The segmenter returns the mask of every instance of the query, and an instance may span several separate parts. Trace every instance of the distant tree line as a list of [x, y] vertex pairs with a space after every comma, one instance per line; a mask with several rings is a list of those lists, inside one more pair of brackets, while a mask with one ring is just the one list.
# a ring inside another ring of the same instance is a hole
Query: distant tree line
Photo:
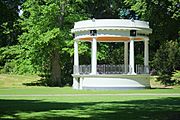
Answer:
[[[118, 0], [93, 0], [12, 0], [0, 0], [0, 17], [1, 15], [0, 24], [0, 73], [29, 74], [37, 74], [43, 78], [44, 85], [53, 86], [57, 86], [72, 85], [72, 79], [71, 75], [73, 72], [73, 39], [69, 29], [73, 29], [74, 22], [93, 18], [98, 19], [135, 19], [149, 21], [150, 25], [154, 32], [150, 36], [150, 66], [152, 73], [159, 76], [158, 80], [159, 80], [166, 85], [170, 85], [179, 84], [180, 78], [180, 23], [179, 25], [180, 17], [180, 5], [179, 1], [175, 0]], [[98, 45], [98, 62], [101, 64], [123, 64], [123, 43], [103, 43]], [[89, 48], [90, 44], [81, 42], [79, 46], [80, 60], [80, 64], [90, 64], [90, 60], [91, 52]], [[139, 42], [135, 44], [136, 64], [143, 64], [143, 50], [144, 48], [143, 43]], [[20, 9], [23, 11], [23, 15], [19, 15]]]

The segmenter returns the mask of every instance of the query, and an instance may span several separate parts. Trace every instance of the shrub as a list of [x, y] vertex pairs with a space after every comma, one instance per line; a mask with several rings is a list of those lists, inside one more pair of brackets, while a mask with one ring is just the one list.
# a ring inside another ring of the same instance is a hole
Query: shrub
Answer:
[[170, 41], [166, 43], [160, 46], [160, 47], [157, 51], [154, 57], [154, 61], [153, 59], [152, 64], [153, 68], [157, 71], [157, 73], [160, 77], [157, 79], [162, 83], [166, 85], [173, 84], [174, 84], [175, 80], [171, 79], [171, 77], [174, 71], [178, 69], [179, 69], [180, 61], [180, 50], [179, 43], [176, 41]]
[[180, 70], [175, 70], [177, 71], [173, 72], [171, 79], [172, 80], [176, 83], [174, 84], [180, 84]]

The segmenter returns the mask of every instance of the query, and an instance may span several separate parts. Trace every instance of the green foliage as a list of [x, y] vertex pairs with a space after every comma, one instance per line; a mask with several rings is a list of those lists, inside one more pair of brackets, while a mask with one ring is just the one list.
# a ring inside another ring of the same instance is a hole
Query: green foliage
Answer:
[[1, 73], [8, 73], [25, 74], [35, 74], [35, 71], [30, 60], [26, 58], [28, 57], [24, 55], [24, 51], [21, 47], [20, 45], [13, 45], [15, 46], [4, 47], [3, 46], [0, 50], [1, 55], [0, 58], [1, 63], [5, 63], [3, 64], [1, 64], [2, 70], [1, 68]]
[[157, 72], [160, 76], [159, 80], [164, 84], [172, 83], [175, 82], [171, 80], [171, 76], [173, 72], [177, 69], [179, 69], [180, 61], [180, 50], [179, 43], [176, 41], [170, 41], [166, 43], [162, 45], [161, 45], [154, 57], [154, 60], [152, 61], [153, 67]]
[[171, 79], [174, 80], [175, 84], [180, 84], [180, 70], [175, 70], [177, 71], [173, 72]]
[[126, 5], [127, 5], [131, 6], [131, 10], [134, 10], [139, 16], [141, 20], [144, 20], [149, 21], [150, 28], [152, 28], [153, 32], [150, 36], [150, 45], [151, 51], [150, 58], [152, 58], [156, 52], [160, 45], [164, 44], [165, 43], [170, 40], [174, 40], [178, 39], [179, 36], [178, 33], [180, 31], [180, 27], [179, 20], [180, 22], [179, 11], [179, 2], [176, 0], [151, 0], [153, 1], [147, 0], [125, 0]]
[[[150, 37], [150, 59], [153, 60], [152, 65], [158, 72], [159, 75], [168, 76], [167, 78], [171, 77], [172, 72], [176, 69], [178, 69], [179, 59], [178, 47], [174, 44], [175, 47], [173, 49], [173, 43], [166, 41], [180, 39], [180, 28], [179, 24], [180, 16], [180, 3], [176, 0], [151, 0], [153, 1], [145, 0], [106, 0], [102, 2], [102, 0], [48, 0], [28, 0], [24, 1], [20, 0], [1, 0], [0, 3], [1, 16], [0, 23], [0, 68], [3, 73], [10, 72], [8, 73], [27, 74], [38, 74], [50, 80], [55, 79], [61, 79], [63, 84], [72, 84], [72, 78], [71, 76], [72, 72], [74, 48], [72, 37], [69, 29], [73, 28], [74, 22], [92, 18], [90, 17], [101, 18], [125, 18], [125, 19], [137, 17], [142, 20], [146, 20], [150, 22], [150, 26], [153, 30], [153, 34]], [[114, 43], [102, 43], [98, 45], [98, 63], [103, 64], [119, 64], [123, 63], [123, 45]], [[87, 43], [79, 42], [80, 64], [90, 64], [91, 50], [91, 44]], [[143, 64], [143, 45], [138, 43], [135, 46], [136, 64]], [[23, 14], [19, 20], [18, 11], [18, 5], [22, 5]], [[23, 33], [17, 40], [17, 38], [23, 31]], [[56, 81], [51, 84], [58, 84]], [[161, 46], [166, 46], [164, 47], [158, 48]]]
[[[174, 84], [174, 82], [171, 78], [172, 73], [175, 69], [179, 69], [180, 61], [180, 52], [178, 42], [172, 42], [180, 38], [178, 32], [180, 31], [179, 20], [180, 22], [179, 11], [180, 5], [179, 1], [175, 0], [151, 0], [153, 1], [145, 0], [125, 0], [126, 5], [127, 5], [131, 6], [131, 10], [134, 10], [140, 16], [141, 20], [145, 20], [149, 21], [150, 25], [150, 28], [154, 29], [152, 35], [150, 35], [150, 59], [152, 59], [151, 66], [156, 69], [156, 70], [160, 76], [158, 80], [159, 80], [164, 84]], [[168, 40], [174, 40], [172, 41], [168, 42], [170, 41]]]
[[109, 51], [109, 45], [106, 43], [102, 44], [104, 43], [99, 43], [97, 48], [98, 48], [97, 52], [98, 50], [97, 55], [97, 59], [101, 62], [105, 61], [107, 58]]
[[170, 41], [166, 43], [162, 45], [161, 45], [154, 57], [153, 64], [153, 68], [155, 68], [158, 72], [158, 74], [169, 74], [169, 75], [175, 70], [179, 67], [180, 63], [180, 50], [179, 43], [176, 41]]
[[101, 62], [104, 62], [106, 64], [122, 64], [124, 59], [122, 58], [124, 58], [123, 53], [124, 48], [123, 43], [107, 43], [108, 48], [106, 48], [106, 54], [104, 55], [106, 55], [104, 60]]
[[[78, 21], [85, 18], [85, 15], [82, 16], [80, 11], [81, 11], [78, 5], [82, 3], [78, 2], [72, 1], [54, 1], [56, 2], [50, 0], [42, 1], [31, 0], [27, 0], [22, 6], [24, 13], [20, 20], [22, 28], [24, 31], [22, 35], [20, 36], [19, 40], [25, 52], [22, 56], [28, 56], [24, 59], [28, 60], [33, 65], [35, 72], [48, 79], [49, 85], [54, 86], [61, 86], [67, 82], [62, 82], [66, 79], [69, 79], [72, 72], [72, 60], [70, 60], [73, 53], [73, 41], [70, 35], [70, 30], [73, 26], [75, 21]], [[83, 46], [79, 48], [83, 48]], [[80, 52], [84, 50], [80, 50]]]
[[161, 74], [157, 79], [157, 81], [160, 81], [160, 83], [166, 86], [169, 86], [174, 85], [174, 80], [171, 80], [171, 75], [165, 74]]
[[172, 18], [177, 19], [179, 19], [180, 17], [180, 1], [176, 0], [171, 0], [171, 4], [167, 7], [168, 13], [172, 15]]
[[4, 47], [6, 46], [13, 45], [17, 44], [18, 40], [17, 39], [18, 35], [21, 34], [21, 30], [19, 25], [18, 24], [17, 19], [19, 18], [18, 11], [19, 13], [18, 5], [22, 4], [21, 3], [21, 0], [0, 0], [0, 12], [1, 10], [0, 15], [1, 19], [0, 20], [0, 47]]
[[[60, 28], [59, 23], [63, 21], [58, 21], [58, 17], [62, 14], [59, 11], [60, 7], [55, 3], [51, 1], [42, 2], [33, 0], [32, 1], [28, 0], [23, 4], [23, 10], [29, 14], [28, 18], [25, 14], [22, 17], [21, 24], [24, 31], [20, 38], [19, 37], [20, 42], [25, 49], [25, 55], [29, 57], [29, 59], [33, 65], [34, 66], [36, 66], [37, 70], [36, 72], [43, 72], [48, 71], [52, 74], [50, 70], [52, 69], [51, 57], [53, 57], [53, 52], [56, 51], [60, 51], [60, 46], [62, 39], [62, 38], [66, 38], [66, 34], [64, 31], [60, 31], [59, 26]], [[58, 83], [54, 83], [52, 79], [51, 78], [52, 84], [56, 84]], [[57, 66], [59, 66], [60, 63], [57, 63]], [[45, 79], [50, 79], [49, 77]], [[60, 74], [60, 70], [59, 73], [57, 74]], [[57, 59], [59, 59], [58, 56]], [[32, 6], [30, 5], [33, 4]]]
[[0, 20], [0, 72], [13, 72], [14, 66], [14, 65], [12, 62], [16, 57], [19, 53], [19, 51], [18, 46], [16, 46], [18, 42], [17, 38], [19, 37], [17, 36], [21, 34], [21, 29], [19, 25], [17, 19], [19, 18], [18, 11], [19, 13], [18, 5], [21, 5], [21, 1], [19, 0], [0, 0]]
[[97, 19], [104, 19], [115, 18], [119, 18], [119, 14], [120, 8], [122, 8], [124, 5], [124, 0], [104, 0], [102, 3], [102, 0], [81, 0], [83, 1], [81, 7], [84, 11], [86, 13], [88, 13], [89, 18], [92, 18], [93, 17]]

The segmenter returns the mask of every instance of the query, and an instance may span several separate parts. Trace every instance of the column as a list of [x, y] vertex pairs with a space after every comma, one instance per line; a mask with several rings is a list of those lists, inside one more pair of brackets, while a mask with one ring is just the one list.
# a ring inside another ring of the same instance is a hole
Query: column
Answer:
[[79, 78], [77, 77], [73, 77], [73, 86], [72, 84], [73, 89], [79, 89]]
[[93, 37], [92, 44], [91, 53], [92, 51], [91, 56], [91, 74], [96, 74], [97, 72], [97, 42], [95, 37]]
[[145, 39], [144, 42], [144, 61], [145, 73], [149, 73], [149, 67], [148, 69], [149, 65], [149, 44], [148, 46], [149, 42], [148, 39]]
[[134, 38], [131, 38], [130, 43], [130, 54], [129, 63], [130, 67], [129, 70], [129, 74], [133, 74], [132, 75], [137, 73], [135, 73], [134, 64]]
[[79, 74], [79, 61], [78, 48], [78, 40], [74, 40], [74, 74]]
[[128, 42], [124, 42], [124, 63], [125, 69], [125, 73], [128, 73]]

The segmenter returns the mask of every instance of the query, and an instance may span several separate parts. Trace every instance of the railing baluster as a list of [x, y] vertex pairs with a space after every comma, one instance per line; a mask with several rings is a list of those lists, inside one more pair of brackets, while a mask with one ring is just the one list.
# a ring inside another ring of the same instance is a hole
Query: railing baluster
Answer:
[[[125, 71], [125, 65], [108, 65], [102, 64], [104, 65], [97, 65], [97, 72], [100, 74], [127, 74], [127, 71]], [[78, 69], [77, 66], [73, 66], [73, 73], [75, 74], [79, 73], [80, 74], [90, 74], [91, 72], [91, 65], [80, 65]], [[149, 74], [149, 67], [147, 66], [137, 64], [136, 67], [136, 73], [139, 74]], [[128, 71], [131, 72], [131, 66], [129, 66]]]

